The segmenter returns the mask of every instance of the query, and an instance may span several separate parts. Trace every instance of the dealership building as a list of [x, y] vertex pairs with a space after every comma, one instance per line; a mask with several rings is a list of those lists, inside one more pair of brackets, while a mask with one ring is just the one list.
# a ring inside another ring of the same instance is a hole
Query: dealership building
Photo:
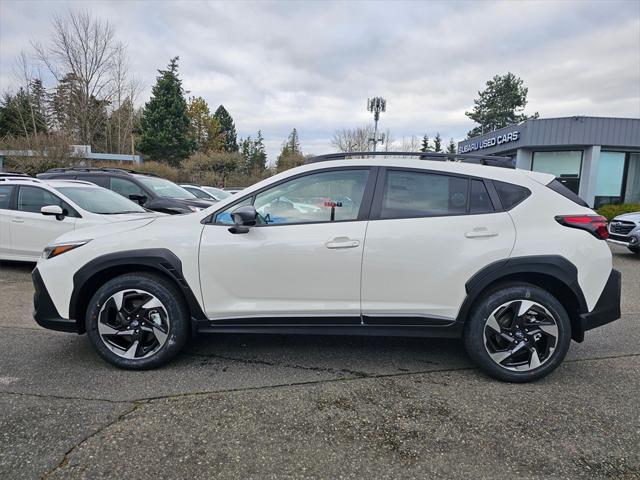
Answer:
[[532, 119], [463, 141], [458, 143], [458, 152], [505, 156], [511, 158], [517, 168], [554, 174], [559, 181], [578, 194], [590, 205], [596, 208], [608, 203], [640, 203], [640, 118], [615, 118], [576, 116], [572, 117], [541, 119]]

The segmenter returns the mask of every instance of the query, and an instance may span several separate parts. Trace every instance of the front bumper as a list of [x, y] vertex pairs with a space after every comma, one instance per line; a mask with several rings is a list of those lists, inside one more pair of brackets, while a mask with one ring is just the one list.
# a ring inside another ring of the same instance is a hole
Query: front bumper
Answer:
[[628, 235], [612, 234], [610, 232], [609, 238], [606, 240], [611, 243], [627, 247], [631, 249], [640, 249], [640, 233], [636, 233]]
[[58, 331], [79, 333], [77, 322], [75, 320], [62, 318], [58, 312], [45, 286], [41, 276], [36, 266], [32, 273], [32, 278], [35, 290], [34, 295], [34, 307], [33, 318], [39, 325], [45, 328]]
[[621, 275], [619, 271], [612, 269], [608, 280], [594, 308], [591, 312], [580, 314], [579, 331], [574, 333], [574, 338], [579, 337], [581, 342], [584, 338], [584, 332], [598, 327], [614, 321], [620, 318], [621, 314], [620, 306], [621, 298]]

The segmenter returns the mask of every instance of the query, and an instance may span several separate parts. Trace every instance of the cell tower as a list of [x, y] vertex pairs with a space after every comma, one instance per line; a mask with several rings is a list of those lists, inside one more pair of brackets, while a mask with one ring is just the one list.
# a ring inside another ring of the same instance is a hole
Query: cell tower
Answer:
[[381, 112], [386, 112], [386, 100], [381, 97], [375, 97], [367, 99], [367, 107], [368, 111], [374, 113], [374, 133], [373, 137], [368, 140], [373, 143], [373, 151], [376, 151], [377, 142], [384, 143], [384, 133], [378, 138], [378, 122]]

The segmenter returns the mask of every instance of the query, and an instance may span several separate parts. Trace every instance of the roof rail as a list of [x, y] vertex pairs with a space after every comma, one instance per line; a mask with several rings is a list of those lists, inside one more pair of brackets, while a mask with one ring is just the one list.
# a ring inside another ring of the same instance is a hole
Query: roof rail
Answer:
[[39, 179], [28, 176], [0, 176], [0, 182], [21, 181], [25, 181], [37, 183], [44, 183]]
[[25, 173], [19, 172], [0, 172], [0, 177], [17, 177], [19, 178], [30, 177], [32, 176]]
[[304, 162], [307, 164], [324, 161], [341, 160], [360, 157], [363, 158], [380, 156], [385, 157], [391, 156], [398, 157], [416, 157], [421, 160], [448, 161], [477, 164], [515, 169], [514, 161], [510, 157], [488, 156], [471, 154], [467, 154], [430, 152], [341, 152], [321, 155], [309, 158]]
[[139, 174], [153, 176], [157, 177], [158, 175], [153, 173], [141, 172], [135, 170], [123, 168], [115, 167], [58, 167], [47, 170], [45, 173], [60, 173], [73, 171], [78, 172], [101, 172], [124, 173]]
[[87, 181], [82, 180], [68, 179], [62, 178], [60, 179], [52, 178], [50, 179], [45, 179], [46, 184], [47, 183], [52, 182], [56, 182], [73, 183], [86, 185], [97, 186], [95, 183]]

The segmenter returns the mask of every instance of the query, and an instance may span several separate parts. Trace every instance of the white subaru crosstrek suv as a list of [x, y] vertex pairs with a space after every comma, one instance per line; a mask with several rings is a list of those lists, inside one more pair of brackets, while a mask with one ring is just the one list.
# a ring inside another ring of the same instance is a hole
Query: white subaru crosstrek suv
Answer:
[[[458, 162], [412, 159], [413, 153], [372, 155], [365, 159], [350, 158], [358, 154], [327, 155], [258, 183], [204, 211], [189, 215], [125, 222], [66, 234], [48, 247], [33, 273], [35, 288], [35, 320], [45, 328], [86, 334], [101, 357], [122, 368], [148, 369], [165, 363], [182, 349], [192, 332], [236, 332], [455, 337], [462, 338], [469, 354], [481, 369], [499, 379], [517, 382], [539, 379], [557, 367], [566, 355], [571, 339], [582, 342], [585, 331], [620, 318], [620, 273], [613, 269], [605, 220], [548, 174], [485, 165], [510, 165], [501, 160], [475, 156], [457, 156]], [[447, 155], [427, 154], [430, 159], [446, 160]]]
[[0, 178], [0, 260], [35, 262], [39, 259], [45, 246], [63, 234], [83, 228], [123, 221], [160, 216], [160, 214], [149, 212], [137, 204], [110, 191], [88, 182], [69, 180], [56, 180], [44, 181], [26, 176], [14, 176], [3, 174]]

